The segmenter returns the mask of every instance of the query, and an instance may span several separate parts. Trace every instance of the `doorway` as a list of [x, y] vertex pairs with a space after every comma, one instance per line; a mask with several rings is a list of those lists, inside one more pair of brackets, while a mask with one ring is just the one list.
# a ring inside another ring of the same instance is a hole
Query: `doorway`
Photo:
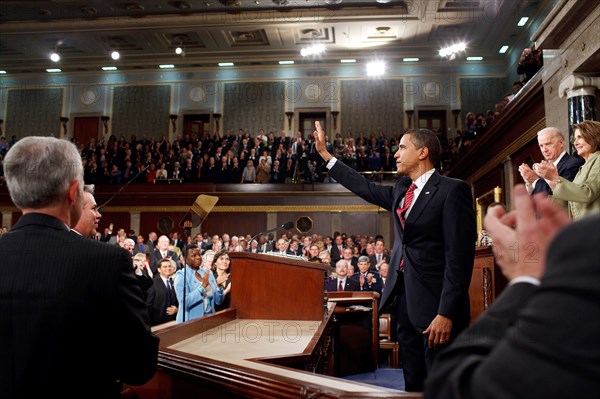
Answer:
[[419, 110], [418, 113], [418, 123], [417, 125], [419, 129], [428, 129], [436, 133], [441, 129], [443, 133], [447, 132], [447, 116], [445, 110]]
[[302, 133], [304, 139], [310, 138], [315, 130], [315, 122], [319, 121], [324, 131], [327, 132], [326, 124], [326, 120], [327, 112], [299, 112], [299, 129]]
[[210, 114], [188, 114], [183, 116], [183, 129], [182, 134], [185, 135], [187, 134], [192, 135], [197, 135], [197, 137], [201, 138], [210, 133]]
[[74, 117], [73, 138], [79, 143], [86, 145], [90, 143], [93, 137], [96, 141], [99, 137], [100, 123], [100, 116], [95, 116], [91, 117]]

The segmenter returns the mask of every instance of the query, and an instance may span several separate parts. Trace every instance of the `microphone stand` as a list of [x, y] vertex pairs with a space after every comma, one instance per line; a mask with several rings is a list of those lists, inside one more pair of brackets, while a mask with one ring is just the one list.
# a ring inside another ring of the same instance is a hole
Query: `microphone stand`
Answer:
[[97, 207], [98, 212], [99, 211], [104, 207], [132, 182], [137, 179], [140, 175], [148, 169], [150, 165], [147, 165], [141, 170], [132, 178], [115, 193], [103, 204]]
[[185, 262], [183, 277], [184, 277], [183, 294], [183, 305], [182, 322], [185, 322], [185, 316], [186, 308], [185, 310], [186, 295], [186, 291], [187, 281], [186, 276], [187, 266], [187, 262]]

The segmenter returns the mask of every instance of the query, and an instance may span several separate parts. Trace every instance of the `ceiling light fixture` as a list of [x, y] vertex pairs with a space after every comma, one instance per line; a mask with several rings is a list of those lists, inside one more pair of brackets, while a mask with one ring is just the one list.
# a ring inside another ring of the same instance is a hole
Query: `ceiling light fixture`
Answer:
[[519, 21], [517, 25], [521, 27], [522, 26], [524, 26], [527, 22], [529, 18], [530, 17], [522, 17]]
[[60, 60], [60, 55], [57, 53], [55, 52], [50, 55], [50, 59], [54, 62], [59, 62]]
[[342, 0], [324, 0], [325, 4], [330, 5], [337, 5], [342, 3], [344, 1]]
[[114, 60], [118, 60], [120, 57], [120, 53], [116, 50], [115, 50], [111, 52], [111, 58]]
[[391, 2], [393, 0], [376, 0], [377, 3], [382, 4], [387, 4]]
[[101, 70], [108, 71], [114, 71], [118, 69], [116, 66], [106, 66], [101, 68], [103, 69]]
[[410, 57], [408, 58], [403, 58], [403, 61], [406, 62], [418, 62], [419, 60], [419, 58], [413, 58], [415, 57], [411, 58]]
[[343, 63], [356, 63], [356, 59], [341, 59], [340, 62]]
[[447, 57], [451, 60], [455, 58], [457, 53], [460, 52], [465, 51], [466, 47], [466, 45], [463, 41], [452, 46], [440, 49], [438, 54], [442, 57]]
[[232, 62], [222, 62], [218, 63], [218, 66], [221, 67], [230, 67], [234, 66], [234, 63]]
[[309, 47], [303, 48], [302, 48], [300, 53], [303, 57], [315, 55], [318, 55], [326, 51], [326, 46], [323, 44], [314, 44]]
[[483, 59], [483, 57], [481, 56], [471, 56], [466, 58], [467, 61], [482, 61]]
[[162, 69], [171, 69], [175, 68], [175, 65], [171, 64], [163, 64], [159, 65], [159, 68]]
[[182, 55], [184, 52], [182, 47], [178, 47], [175, 49], [175, 53], [178, 55]]
[[500, 48], [499, 53], [502, 54], [506, 53], [509, 47], [508, 45], [504, 45]]
[[7, 74], [7, 71], [5, 70], [0, 70], [0, 74]]
[[293, 60], [285, 60], [283, 61], [282, 61], [277, 62], [281, 65], [291, 65], [295, 63]]
[[379, 76], [383, 75], [385, 72], [385, 63], [382, 61], [376, 61], [372, 62], [367, 63], [367, 75], [372, 77]]
[[45, 70], [49, 73], [55, 73], [62, 72], [62, 70], [58, 68], [49, 68]]

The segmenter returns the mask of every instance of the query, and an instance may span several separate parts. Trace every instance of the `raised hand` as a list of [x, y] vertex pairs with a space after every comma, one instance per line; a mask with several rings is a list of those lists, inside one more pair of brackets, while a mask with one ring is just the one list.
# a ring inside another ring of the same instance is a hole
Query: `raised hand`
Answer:
[[319, 121], [315, 121], [315, 126], [316, 130], [313, 134], [315, 141], [315, 149], [324, 160], [328, 162], [333, 156], [327, 151], [326, 144], [326, 140], [325, 133], [322, 128]]

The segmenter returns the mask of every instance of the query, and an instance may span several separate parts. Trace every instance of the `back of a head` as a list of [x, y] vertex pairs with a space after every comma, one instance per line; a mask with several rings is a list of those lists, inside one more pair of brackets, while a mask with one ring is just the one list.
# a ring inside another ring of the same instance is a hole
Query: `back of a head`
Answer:
[[20, 209], [39, 209], [56, 204], [66, 192], [70, 184], [77, 179], [80, 183], [80, 190], [83, 190], [83, 169], [80, 156], [75, 146], [69, 141], [49, 137], [29, 136], [18, 141], [8, 152], [4, 161], [4, 170], [8, 188], [13, 203]]

